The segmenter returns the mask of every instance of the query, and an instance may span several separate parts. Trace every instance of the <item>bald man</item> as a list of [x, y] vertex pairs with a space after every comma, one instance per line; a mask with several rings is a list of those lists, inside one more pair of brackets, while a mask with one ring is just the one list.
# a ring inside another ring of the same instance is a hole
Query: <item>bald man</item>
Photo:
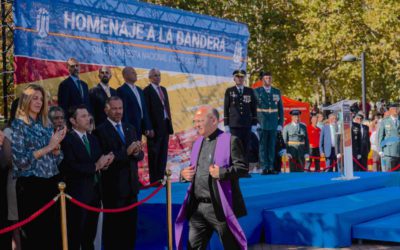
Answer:
[[[79, 79], [80, 65], [77, 59], [73, 58], [69, 58], [66, 63], [69, 73], [69, 77], [62, 81], [59, 86], [58, 91], [58, 104], [64, 111], [68, 115], [70, 108], [83, 104], [87, 107], [89, 112], [92, 113], [91, 105], [89, 98], [89, 91], [87, 83]], [[69, 117], [66, 117], [67, 122], [69, 119]]]
[[246, 211], [245, 204], [240, 190], [238, 178], [245, 176], [248, 172], [248, 167], [245, 162], [244, 150], [239, 138], [234, 136], [229, 133], [225, 133], [218, 129], [218, 125], [219, 115], [217, 110], [208, 106], [203, 106], [195, 114], [194, 121], [194, 126], [200, 136], [193, 145], [190, 161], [190, 166], [185, 168], [181, 172], [181, 179], [187, 181], [192, 182], [188, 190], [188, 193], [178, 215], [175, 226], [175, 238], [177, 250], [183, 248], [182, 236], [183, 224], [187, 218], [189, 221], [189, 238], [187, 244], [187, 249], [206, 249], [208, 243], [214, 231], [217, 232], [225, 249], [244, 249], [247, 245], [246, 238], [236, 218], [246, 215]]
[[127, 66], [122, 71], [123, 77], [125, 82], [122, 86], [117, 89], [117, 93], [119, 97], [123, 100], [123, 106], [125, 111], [123, 117], [123, 121], [130, 124], [134, 126], [137, 132], [140, 141], [143, 133], [149, 138], [154, 138], [154, 133], [151, 122], [149, 118], [148, 111], [143, 92], [141, 88], [135, 85], [137, 79], [137, 75], [136, 71], [133, 67]]
[[89, 94], [91, 106], [93, 107], [93, 114], [96, 127], [103, 123], [107, 118], [104, 110], [106, 101], [109, 97], [118, 95], [117, 94], [116, 90], [110, 87], [109, 82], [112, 77], [111, 71], [109, 67], [101, 67], [98, 72], [98, 76], [100, 81], [96, 86], [89, 90]]

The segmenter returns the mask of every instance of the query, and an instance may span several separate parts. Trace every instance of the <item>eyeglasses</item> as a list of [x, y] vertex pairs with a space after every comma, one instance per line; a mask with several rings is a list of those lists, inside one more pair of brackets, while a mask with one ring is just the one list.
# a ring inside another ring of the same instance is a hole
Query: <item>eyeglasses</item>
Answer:
[[203, 120], [193, 120], [193, 124], [197, 124], [202, 123], [205, 121]]

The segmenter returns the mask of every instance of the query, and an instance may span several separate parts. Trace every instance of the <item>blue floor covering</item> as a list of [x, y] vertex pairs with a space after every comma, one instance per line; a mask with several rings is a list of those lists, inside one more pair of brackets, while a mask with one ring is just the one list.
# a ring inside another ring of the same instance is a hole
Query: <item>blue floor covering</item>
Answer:
[[[362, 178], [356, 180], [348, 181], [334, 181], [330, 179], [338, 176], [338, 173], [292, 173], [290, 174], [284, 174], [263, 176], [256, 174], [251, 178], [245, 178], [240, 180], [242, 191], [248, 211], [248, 215], [239, 219], [239, 221], [246, 235], [249, 245], [251, 245], [259, 243], [265, 225], [263, 217], [263, 211], [279, 208], [331, 198], [393, 186], [399, 186], [400, 182], [400, 173], [355, 173]], [[165, 190], [162, 191], [146, 203], [140, 206], [138, 210], [138, 222], [137, 249], [163, 249], [167, 244], [166, 208], [165, 207], [166, 199]], [[173, 183], [172, 190], [173, 221], [175, 219], [185, 195], [189, 183]], [[218, 239], [214, 236], [210, 244], [210, 249], [222, 249]], [[146, 197], [153, 189], [142, 190], [139, 195], [139, 199]]]

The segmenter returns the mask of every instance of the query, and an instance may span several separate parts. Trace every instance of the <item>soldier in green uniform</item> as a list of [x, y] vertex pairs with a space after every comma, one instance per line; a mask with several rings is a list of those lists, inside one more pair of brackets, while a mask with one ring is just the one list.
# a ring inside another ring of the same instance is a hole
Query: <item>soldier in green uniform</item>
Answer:
[[259, 155], [260, 167], [263, 169], [261, 174], [277, 174], [278, 172], [274, 170], [275, 146], [277, 131], [282, 131], [284, 116], [282, 100], [280, 90], [271, 86], [272, 82], [272, 75], [268, 72], [260, 72], [260, 78], [263, 82], [263, 86], [255, 89], [255, 93], [257, 101], [257, 115], [260, 126], [258, 130], [260, 140]]
[[400, 164], [400, 121], [398, 115], [398, 104], [390, 104], [389, 107], [389, 116], [383, 119], [379, 125], [378, 136], [378, 141], [379, 155], [383, 158], [384, 164], [382, 167], [382, 171], [389, 171], [393, 169]]
[[299, 122], [299, 117], [301, 113], [299, 110], [292, 110], [290, 113], [292, 118], [291, 122], [284, 127], [283, 132], [283, 138], [287, 146], [287, 152], [290, 159], [289, 164], [290, 168], [290, 172], [302, 172], [304, 171], [306, 159], [308, 160], [309, 156], [309, 142], [306, 125]]

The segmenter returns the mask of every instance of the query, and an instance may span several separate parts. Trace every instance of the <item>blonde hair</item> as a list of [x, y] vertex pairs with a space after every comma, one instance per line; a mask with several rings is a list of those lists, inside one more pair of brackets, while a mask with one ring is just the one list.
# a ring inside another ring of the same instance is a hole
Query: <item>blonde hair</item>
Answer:
[[20, 97], [16, 114], [16, 118], [19, 119], [23, 120], [26, 124], [30, 124], [29, 114], [30, 110], [30, 105], [33, 98], [33, 96], [36, 91], [40, 91], [42, 93], [43, 99], [43, 103], [40, 111], [38, 115], [38, 117], [41, 121], [43, 126], [47, 127], [48, 125], [48, 106], [47, 95], [43, 87], [37, 84], [29, 84], [23, 91], [20, 96]]

